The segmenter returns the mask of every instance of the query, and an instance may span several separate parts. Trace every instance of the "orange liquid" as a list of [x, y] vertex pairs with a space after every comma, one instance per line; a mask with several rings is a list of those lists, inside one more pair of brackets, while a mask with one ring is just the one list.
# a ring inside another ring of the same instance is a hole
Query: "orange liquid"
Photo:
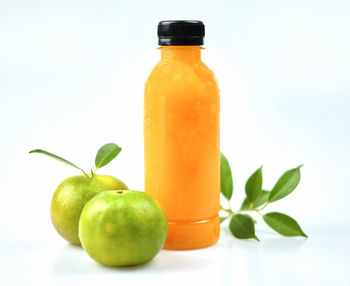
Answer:
[[201, 60], [201, 46], [161, 46], [161, 59], [150, 75], [145, 85], [144, 106], [144, 142], [145, 164], [145, 191], [157, 199], [166, 212], [169, 223], [169, 233], [164, 248], [169, 249], [192, 249], [210, 246], [218, 240], [220, 231], [220, 221], [218, 216], [220, 191], [219, 107], [219, 90], [213, 73]]

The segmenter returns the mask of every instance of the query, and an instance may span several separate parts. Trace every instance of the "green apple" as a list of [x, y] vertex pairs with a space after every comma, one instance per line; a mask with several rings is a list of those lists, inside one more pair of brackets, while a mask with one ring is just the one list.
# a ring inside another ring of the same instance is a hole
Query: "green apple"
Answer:
[[124, 190], [128, 188], [123, 182], [118, 179], [111, 176], [103, 175], [95, 175], [90, 178], [84, 175], [78, 175], [69, 177], [60, 183], [53, 196], [51, 203], [51, 219], [54, 226], [57, 231], [64, 239], [73, 244], [80, 245], [80, 242], [78, 234], [79, 218], [82, 211], [86, 203], [97, 194], [103, 191], [110, 190]]
[[143, 264], [154, 258], [162, 248], [165, 242], [168, 231], [168, 224], [166, 214], [160, 205], [156, 200], [146, 193], [132, 190], [120, 190], [116, 191], [106, 191], [99, 194], [92, 198], [85, 206], [81, 214], [79, 225], [79, 236], [82, 246], [91, 258], [100, 263], [109, 266], [123, 266]]

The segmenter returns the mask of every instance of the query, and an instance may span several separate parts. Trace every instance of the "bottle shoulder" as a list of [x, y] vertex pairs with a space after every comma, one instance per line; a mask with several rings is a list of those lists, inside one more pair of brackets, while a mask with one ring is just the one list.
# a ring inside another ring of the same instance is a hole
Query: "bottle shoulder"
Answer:
[[148, 78], [145, 85], [154, 84], [158, 84], [161, 82], [165, 82], [169, 85], [173, 84], [178, 86], [180, 83], [187, 84], [194, 84], [199, 83], [209, 85], [214, 88], [218, 88], [217, 81], [213, 71], [202, 61], [195, 61], [195, 62], [160, 60], [153, 69]]

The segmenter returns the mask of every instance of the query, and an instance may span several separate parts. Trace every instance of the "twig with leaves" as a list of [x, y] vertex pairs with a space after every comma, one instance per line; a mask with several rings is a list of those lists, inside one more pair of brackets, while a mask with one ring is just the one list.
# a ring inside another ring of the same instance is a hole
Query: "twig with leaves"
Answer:
[[300, 180], [300, 169], [302, 165], [287, 171], [280, 177], [271, 191], [264, 190], [262, 187], [263, 178], [262, 177], [262, 167], [256, 170], [248, 179], [245, 186], [246, 197], [238, 211], [231, 211], [230, 202], [233, 192], [233, 182], [231, 169], [227, 159], [221, 152], [221, 194], [228, 200], [229, 208], [220, 207], [221, 211], [226, 212], [225, 216], [220, 217], [221, 222], [230, 219], [229, 228], [231, 232], [236, 238], [243, 239], [252, 239], [259, 240], [255, 233], [255, 222], [251, 216], [246, 212], [255, 212], [261, 215], [266, 224], [281, 235], [290, 237], [297, 236], [307, 237], [297, 222], [292, 218], [285, 214], [277, 212], [263, 213], [263, 210], [271, 203], [279, 200], [290, 194], [297, 186]]

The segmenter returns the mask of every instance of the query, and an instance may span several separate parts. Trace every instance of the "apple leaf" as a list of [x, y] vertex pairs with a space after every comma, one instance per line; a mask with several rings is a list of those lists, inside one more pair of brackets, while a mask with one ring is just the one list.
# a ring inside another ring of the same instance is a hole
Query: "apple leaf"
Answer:
[[40, 149], [36, 149], [29, 151], [30, 155], [32, 153], [36, 153], [43, 154], [50, 157], [55, 159], [66, 164], [71, 166], [81, 171], [87, 176], [88, 176], [85, 171], [80, 168], [76, 165], [69, 161], [61, 157], [47, 151]]
[[117, 145], [118, 144], [113, 143], [110, 143], [103, 145], [98, 151], [96, 155], [95, 162], [96, 169], [100, 168], [108, 164], [109, 163], [121, 152], [122, 148]]

